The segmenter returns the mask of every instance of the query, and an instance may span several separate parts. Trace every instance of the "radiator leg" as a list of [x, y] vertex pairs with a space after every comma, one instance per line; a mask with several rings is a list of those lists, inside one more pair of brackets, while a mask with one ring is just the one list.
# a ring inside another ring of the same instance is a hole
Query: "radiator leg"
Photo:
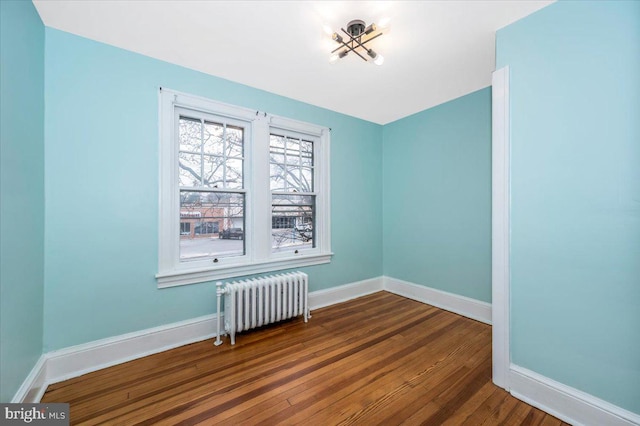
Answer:
[[228, 321], [229, 322], [225, 321], [228, 325], [227, 329], [230, 335], [232, 345], [236, 344], [235, 343], [235, 335], [238, 329], [238, 312], [236, 309], [238, 306], [237, 299], [241, 299], [237, 290], [238, 283], [234, 282], [231, 284], [237, 288], [235, 289], [230, 289], [229, 295], [230, 295], [229, 299], [225, 299], [225, 304], [228, 300], [230, 303], [229, 307], [225, 305], [225, 315], [229, 315]]
[[225, 291], [222, 288], [222, 282], [217, 282], [216, 284], [217, 288], [216, 292], [217, 296], [217, 314], [218, 318], [217, 323], [217, 332], [216, 339], [214, 343], [215, 346], [219, 346], [223, 343], [220, 337], [221, 335], [221, 325], [222, 321], [221, 308], [221, 298]]
[[308, 304], [308, 282], [306, 274], [304, 276], [304, 283], [303, 287], [304, 295], [304, 322], [307, 323], [309, 318], [311, 318], [311, 313]]

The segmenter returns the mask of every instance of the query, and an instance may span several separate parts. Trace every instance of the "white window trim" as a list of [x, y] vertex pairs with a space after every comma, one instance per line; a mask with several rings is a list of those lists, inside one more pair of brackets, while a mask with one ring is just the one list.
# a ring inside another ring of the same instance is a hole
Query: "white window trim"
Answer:
[[[159, 288], [170, 287], [293, 268], [329, 263], [332, 257], [330, 235], [330, 180], [329, 151], [330, 137], [328, 128], [272, 115], [162, 88], [159, 95], [160, 151], [159, 180], [159, 250], [157, 282]], [[187, 109], [246, 122], [247, 136], [245, 142], [245, 189], [246, 193], [245, 226], [246, 255], [219, 259], [218, 263], [207, 266], [208, 261], [180, 262], [179, 257], [180, 220], [179, 215], [179, 191], [177, 183], [178, 146], [175, 142], [176, 134], [175, 118], [176, 108]], [[315, 137], [314, 156], [317, 160], [314, 175], [316, 199], [316, 247], [292, 252], [273, 254], [271, 248], [271, 193], [269, 189], [269, 136], [271, 129], [296, 132]]]

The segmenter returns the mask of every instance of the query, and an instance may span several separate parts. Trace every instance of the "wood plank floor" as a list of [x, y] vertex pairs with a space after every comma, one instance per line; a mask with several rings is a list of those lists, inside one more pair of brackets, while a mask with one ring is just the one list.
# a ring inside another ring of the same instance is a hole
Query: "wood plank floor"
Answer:
[[70, 402], [72, 424], [147, 425], [239, 424], [246, 425], [300, 424], [309, 425], [391, 425], [395, 424], [454, 425], [563, 425], [561, 421], [514, 398], [491, 383], [491, 327], [484, 324], [386, 292], [378, 293], [315, 311], [308, 324], [296, 319], [238, 335], [236, 346], [231, 346], [226, 338], [224, 345], [216, 347], [209, 340], [146, 357], [52, 385], [48, 389], [41, 402]]

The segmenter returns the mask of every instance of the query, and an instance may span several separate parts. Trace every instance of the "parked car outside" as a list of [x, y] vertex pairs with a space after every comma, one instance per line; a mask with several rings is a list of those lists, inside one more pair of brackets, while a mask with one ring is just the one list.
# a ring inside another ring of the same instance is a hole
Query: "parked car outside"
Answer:
[[243, 230], [240, 228], [230, 228], [228, 229], [222, 230], [219, 234], [219, 238], [222, 239], [243, 239], [244, 235]]

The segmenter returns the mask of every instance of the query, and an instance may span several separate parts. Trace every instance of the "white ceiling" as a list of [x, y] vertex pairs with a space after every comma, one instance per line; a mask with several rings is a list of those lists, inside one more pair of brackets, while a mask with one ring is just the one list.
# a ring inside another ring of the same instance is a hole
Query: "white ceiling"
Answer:
[[[384, 124], [488, 86], [495, 63], [495, 31], [547, 5], [553, 1], [399, 1], [395, 2], [353, 1], [273, 1], [107, 0], [33, 0], [45, 25], [240, 83], [377, 123]], [[378, 23], [383, 18], [391, 18], [388, 31], [370, 44], [386, 59], [381, 67], [365, 61], [352, 54], [334, 64], [328, 62], [329, 52], [335, 45], [322, 29], [325, 24], [337, 31], [353, 18]]]

